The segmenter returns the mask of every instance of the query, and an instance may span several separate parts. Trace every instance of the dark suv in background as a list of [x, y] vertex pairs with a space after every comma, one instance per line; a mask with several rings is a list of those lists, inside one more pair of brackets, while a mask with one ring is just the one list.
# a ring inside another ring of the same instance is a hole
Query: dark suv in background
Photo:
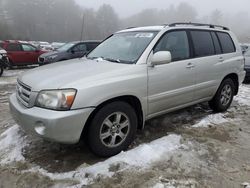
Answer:
[[16, 41], [4, 41], [0, 42], [0, 47], [1, 47], [7, 51], [8, 59], [9, 57], [9, 62], [11, 66], [17, 66], [30, 65], [37, 64], [38, 62], [38, 58], [39, 56], [48, 51], [41, 50], [38, 48], [26, 42]]
[[39, 65], [43, 65], [60, 61], [83, 57], [85, 54], [91, 51], [98, 46], [101, 42], [99, 41], [77, 41], [75, 42], [71, 42], [64, 45], [56, 50], [55, 51], [46, 53], [41, 55], [38, 60], [39, 61]]

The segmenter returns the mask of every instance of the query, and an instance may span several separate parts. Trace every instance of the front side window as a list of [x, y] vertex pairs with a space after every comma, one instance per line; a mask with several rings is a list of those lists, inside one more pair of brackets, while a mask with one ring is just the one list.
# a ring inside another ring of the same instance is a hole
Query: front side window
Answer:
[[92, 59], [97, 58], [101, 58], [105, 59], [109, 61], [120, 63], [126, 63], [130, 64], [138, 62], [137, 61], [158, 32], [144, 31], [146, 32], [131, 32], [119, 33], [115, 34], [106, 40], [94, 49], [87, 57], [87, 58]]
[[31, 51], [29, 52], [36, 51], [36, 48], [30, 45], [24, 44], [22, 44], [23, 51], [29, 51], [27, 52]]
[[209, 31], [191, 31], [191, 35], [194, 47], [195, 58], [196, 57], [201, 57], [213, 55], [215, 54], [215, 50], [213, 42], [212, 37]]
[[234, 44], [231, 38], [228, 33], [218, 32], [217, 33], [217, 34], [221, 44], [223, 53], [232, 53], [236, 51]]
[[154, 53], [158, 52], [159, 51], [170, 51], [170, 52], [172, 56], [172, 61], [175, 61], [187, 59], [190, 57], [190, 53], [188, 40], [187, 33], [184, 31], [174, 31], [164, 35], [160, 40], [154, 49]]

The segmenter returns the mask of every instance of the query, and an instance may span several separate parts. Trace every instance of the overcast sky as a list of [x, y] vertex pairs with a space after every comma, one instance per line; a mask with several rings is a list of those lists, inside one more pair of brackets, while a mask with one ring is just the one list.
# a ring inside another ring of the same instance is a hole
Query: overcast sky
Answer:
[[167, 7], [172, 4], [177, 5], [181, 2], [187, 2], [194, 6], [200, 15], [202, 16], [207, 14], [213, 10], [218, 9], [226, 13], [233, 13], [241, 11], [250, 11], [250, 0], [75, 0], [84, 7], [97, 9], [100, 5], [104, 4], [104, 3], [112, 5], [115, 9], [116, 12], [122, 17], [126, 17], [139, 12], [144, 9], [151, 8], [162, 8]]

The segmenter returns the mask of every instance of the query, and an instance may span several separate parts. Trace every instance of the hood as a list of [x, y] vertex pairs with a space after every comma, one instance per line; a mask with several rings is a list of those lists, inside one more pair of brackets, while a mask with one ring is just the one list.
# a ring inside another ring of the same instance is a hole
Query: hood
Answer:
[[89, 84], [92, 82], [96, 82], [100, 81], [121, 75], [125, 75], [129, 72], [124, 70], [133, 68], [133, 65], [114, 63], [106, 61], [87, 60], [79, 59], [75, 59], [68, 61], [60, 62], [53, 64], [51, 64], [33, 69], [22, 74], [18, 79], [25, 84], [31, 87], [33, 91], [37, 91], [49, 89], [74, 88], [78, 88], [80, 83], [81, 87], [86, 83]]

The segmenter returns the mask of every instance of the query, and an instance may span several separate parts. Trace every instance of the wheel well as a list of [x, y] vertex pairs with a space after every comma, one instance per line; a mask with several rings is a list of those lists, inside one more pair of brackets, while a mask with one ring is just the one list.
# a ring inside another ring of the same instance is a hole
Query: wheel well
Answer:
[[234, 83], [236, 87], [234, 88], [236, 88], [235, 93], [236, 96], [238, 94], [239, 86], [238, 75], [234, 73], [232, 73], [228, 75], [222, 80], [224, 80], [228, 78], [232, 79], [232, 80]]
[[143, 121], [143, 115], [141, 103], [139, 99], [137, 97], [133, 96], [121, 96], [119, 97], [113, 98], [106, 101], [97, 106], [93, 112], [92, 112], [87, 121], [82, 132], [82, 137], [83, 135], [86, 139], [85, 133], [86, 135], [88, 128], [96, 113], [104, 106], [109, 103], [117, 101], [122, 101], [127, 103], [131, 105], [135, 110], [136, 114], [138, 118], [138, 129], [143, 129], [144, 122]]

